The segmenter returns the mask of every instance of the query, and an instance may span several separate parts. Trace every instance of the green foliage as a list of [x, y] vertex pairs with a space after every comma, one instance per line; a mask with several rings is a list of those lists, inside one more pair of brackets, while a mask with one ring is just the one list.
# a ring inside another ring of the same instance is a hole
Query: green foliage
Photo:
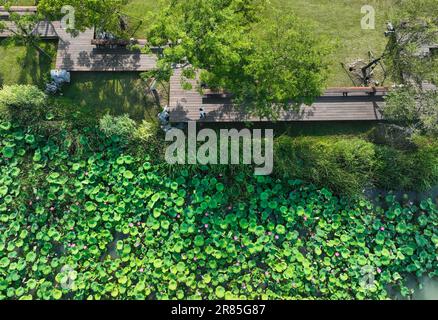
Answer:
[[[367, 201], [336, 197], [326, 189], [319, 190], [306, 186], [295, 180], [281, 180], [238, 173], [231, 175], [216, 176], [204, 171], [190, 173], [184, 169], [172, 176], [166, 176], [154, 162], [146, 155], [135, 157], [126, 153], [112, 140], [88, 130], [71, 133], [65, 132], [46, 138], [5, 123], [0, 127], [0, 279], [0, 299], [231, 299], [235, 298], [298, 299], [387, 299], [386, 286], [393, 286], [408, 294], [403, 280], [408, 274], [437, 276], [438, 272], [436, 253], [438, 242], [438, 210], [429, 199], [418, 205], [403, 206], [387, 196], [384, 208], [376, 207]], [[371, 275], [375, 280], [371, 283], [364, 283], [363, 279]], [[368, 148], [357, 140], [356, 147]], [[350, 157], [350, 151], [342, 156]]]
[[[157, 134], [160, 128], [159, 127], [158, 123], [155, 121], [149, 121], [143, 120], [137, 127], [134, 132], [133, 134], [133, 138], [138, 140], [142, 142], [146, 142], [150, 141], [157, 136]], [[156, 143], [158, 143], [157, 140]]]
[[6, 24], [4, 20], [0, 20], [0, 31], [6, 31], [10, 33], [14, 39], [23, 41], [27, 44], [35, 44], [34, 39], [35, 41], [36, 35], [32, 31], [34, 30], [35, 26], [41, 17], [38, 13], [34, 14], [22, 15], [10, 10], [10, 7], [13, 6], [15, 1], [11, 0], [3, 0], [0, 4], [4, 6], [4, 10], [8, 12], [9, 14], [8, 20], [12, 22], [12, 25], [7, 23]]
[[[309, 25], [291, 14], [275, 13], [275, 17], [264, 17], [268, 14], [265, 0], [251, 1], [229, 0], [224, 1], [210, 0], [166, 1], [166, 5], [156, 16], [147, 37], [154, 45], [166, 46], [159, 62], [160, 75], [169, 74], [170, 66], [177, 64], [186, 66], [182, 80], [195, 79], [200, 69], [199, 81], [213, 89], [222, 89], [233, 94], [235, 103], [258, 115], [276, 117], [280, 109], [290, 109], [300, 102], [311, 103], [321, 93], [326, 77], [326, 57], [328, 49], [325, 39], [317, 36]], [[186, 81], [184, 89], [190, 89], [191, 85]]]
[[107, 114], [101, 118], [99, 122], [99, 126], [101, 131], [105, 133], [109, 137], [119, 137], [128, 140], [132, 137], [136, 127], [135, 121], [130, 118], [128, 114], [120, 116], [112, 116]]
[[275, 140], [274, 147], [274, 172], [277, 176], [303, 180], [314, 184], [320, 187], [327, 187], [337, 193], [353, 195], [362, 193], [363, 189], [376, 187], [386, 190], [413, 190], [422, 191], [427, 190], [438, 183], [438, 145], [434, 139], [421, 138], [415, 139], [416, 150], [406, 151], [383, 145], [377, 145], [359, 138], [319, 137], [291, 137], [283, 136]]
[[4, 86], [0, 91], [0, 118], [5, 119], [14, 119], [21, 123], [31, 124], [36, 120], [39, 120], [45, 111], [44, 108], [46, 104], [47, 97], [45, 93], [44, 93], [35, 86], [31, 85], [12, 85], [10, 86]]
[[88, 28], [96, 27], [96, 26], [108, 31], [116, 33], [121, 33], [120, 24], [120, 20], [121, 15], [120, 11], [125, 1], [123, 0], [107, 0], [103, 1], [87, 0], [40, 0], [38, 3], [38, 9], [41, 13], [54, 19], [58, 19], [62, 17], [61, 10], [62, 7], [67, 5], [71, 6], [75, 9], [74, 13], [75, 23], [74, 30], [67, 30], [71, 32], [78, 31], [82, 31]]
[[309, 105], [313, 103], [315, 98], [323, 93], [327, 74], [327, 55], [331, 52], [324, 38], [315, 36], [312, 26], [308, 22], [303, 21], [292, 14], [287, 14], [276, 12], [270, 16], [264, 19], [255, 27], [258, 31], [251, 35], [251, 41], [254, 45], [254, 50], [245, 59], [247, 63], [244, 67], [245, 77], [251, 80], [245, 85], [235, 82], [229, 89], [233, 94], [237, 95], [236, 102], [245, 105], [248, 110], [263, 116], [276, 116], [281, 109], [291, 109], [291, 100], [297, 105], [304, 103]]
[[438, 181], [438, 144], [434, 139], [422, 138], [417, 138], [413, 141], [417, 144], [417, 150], [409, 151], [404, 151], [385, 146], [376, 146], [376, 153], [377, 161], [375, 169], [375, 175], [374, 180], [377, 187], [388, 190], [412, 190], [423, 191], [428, 190], [436, 185]]
[[427, 57], [423, 56], [422, 51], [424, 47], [432, 46], [438, 42], [438, 22], [436, 18], [438, 15], [438, 2], [435, 0], [398, 0], [395, 5], [390, 17], [397, 31], [390, 38], [387, 55], [385, 61], [388, 66], [394, 80], [399, 83], [409, 84], [413, 81], [420, 85], [424, 81], [438, 82], [438, 76], [436, 71], [438, 68], [438, 55], [432, 55]]
[[434, 90], [428, 90], [416, 89], [412, 86], [404, 86], [406, 87], [397, 88], [391, 91], [385, 98], [386, 103], [383, 112], [385, 119], [399, 123], [416, 131], [427, 134], [438, 135], [438, 91]]
[[274, 149], [274, 173], [279, 175], [311, 182], [318, 186], [325, 186], [339, 193], [356, 194], [360, 193], [365, 187], [371, 186], [373, 174], [373, 168], [376, 163], [375, 153], [373, 144], [358, 138], [347, 139], [337, 138], [316, 138], [312, 137], [294, 138], [284, 136], [275, 140]]

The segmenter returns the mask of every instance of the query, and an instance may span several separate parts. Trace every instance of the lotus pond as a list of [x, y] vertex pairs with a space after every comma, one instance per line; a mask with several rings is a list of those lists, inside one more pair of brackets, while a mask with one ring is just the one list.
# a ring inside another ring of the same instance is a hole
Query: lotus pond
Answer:
[[411, 277], [436, 277], [438, 273], [437, 249], [438, 243], [438, 209], [430, 199], [417, 204], [397, 202], [390, 194], [380, 208], [366, 200], [337, 197], [325, 188], [320, 190], [296, 180], [278, 180], [268, 177], [257, 177], [232, 169], [220, 175], [212, 174], [207, 168], [170, 170], [152, 156], [131, 154], [114, 139], [106, 138], [94, 129], [69, 132], [61, 130], [48, 137], [29, 130], [2, 123], [0, 134], [0, 299], [303, 299], [387, 299], [392, 289], [409, 298], [413, 294], [406, 280]]

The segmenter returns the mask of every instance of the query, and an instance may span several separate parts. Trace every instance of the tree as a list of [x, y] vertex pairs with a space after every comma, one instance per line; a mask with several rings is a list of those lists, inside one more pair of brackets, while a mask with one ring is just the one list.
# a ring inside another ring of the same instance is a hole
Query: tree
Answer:
[[430, 134], [438, 134], [438, 91], [434, 89], [433, 84], [438, 84], [438, 55], [429, 52], [428, 48], [434, 45], [438, 45], [438, 2], [434, 0], [406, 0], [397, 2], [396, 9], [392, 16], [392, 20], [395, 27], [391, 34], [385, 59], [393, 78], [399, 84], [386, 98], [386, 103], [383, 113], [386, 119], [397, 122], [414, 130]]
[[121, 34], [122, 32], [120, 25], [122, 14], [120, 13], [122, 6], [128, 1], [124, 0], [107, 0], [103, 1], [91, 0], [40, 0], [38, 3], [38, 11], [52, 19], [59, 19], [63, 17], [62, 8], [66, 6], [71, 6], [74, 10], [74, 29], [69, 32], [84, 31], [85, 29], [98, 26], [106, 31], [112, 32], [116, 34]]
[[399, 0], [394, 7], [395, 9], [390, 18], [394, 27], [394, 32], [390, 33], [389, 42], [385, 56], [385, 62], [388, 66], [394, 80], [399, 83], [403, 84], [415, 82], [420, 85], [425, 81], [433, 82], [438, 81], [437, 77], [438, 63], [438, 55], [429, 54], [424, 54], [422, 51], [433, 45], [438, 45], [438, 2], [435, 0]]
[[255, 46], [245, 59], [244, 74], [247, 80], [246, 84], [242, 86], [238, 79], [230, 79], [230, 91], [234, 93], [240, 103], [246, 106], [249, 111], [254, 111], [263, 117], [278, 113], [282, 109], [287, 110], [294, 106], [304, 104], [312, 104], [316, 98], [322, 94], [326, 79], [328, 66], [325, 58], [329, 53], [329, 48], [323, 39], [314, 35], [310, 26], [293, 15], [276, 12], [274, 16], [262, 19], [256, 27], [256, 32], [251, 33], [249, 39]]
[[4, 32], [6, 31], [10, 33], [13, 40], [23, 43], [26, 46], [32, 46], [40, 52], [44, 54], [51, 59], [51, 56], [44, 51], [39, 45], [39, 35], [34, 32], [36, 26], [38, 22], [44, 19], [43, 15], [37, 12], [28, 14], [20, 14], [12, 10], [11, 7], [14, 1], [10, 0], [3, 0], [3, 5], [6, 11], [9, 15], [9, 19], [6, 21], [0, 21], [0, 32]]
[[168, 0], [155, 18], [148, 35], [149, 41], [154, 45], [162, 46], [164, 50], [159, 62], [159, 72], [165, 71], [170, 73], [175, 64], [185, 67], [183, 74], [184, 78], [195, 78], [200, 70], [199, 83], [204, 84], [213, 89], [221, 89], [232, 94], [235, 103], [258, 115], [276, 117], [279, 109], [290, 109], [303, 102], [310, 103], [321, 93], [325, 78], [326, 63], [324, 57], [328, 51], [325, 41], [313, 34], [309, 26], [292, 15], [279, 13], [268, 14], [266, 0]]
[[400, 124], [408, 128], [413, 132], [425, 133], [427, 134], [438, 135], [438, 90], [422, 90], [413, 86], [404, 86], [393, 89], [386, 98], [386, 103], [383, 112], [386, 119]]

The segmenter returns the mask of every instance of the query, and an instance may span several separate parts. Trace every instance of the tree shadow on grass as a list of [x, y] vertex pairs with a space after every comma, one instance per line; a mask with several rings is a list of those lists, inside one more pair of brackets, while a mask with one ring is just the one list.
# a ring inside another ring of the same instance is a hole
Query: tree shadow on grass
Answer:
[[73, 103], [81, 107], [83, 114], [88, 116], [92, 113], [94, 118], [98, 119], [107, 113], [114, 115], [129, 114], [131, 118], [136, 120], [149, 119], [156, 114], [156, 108], [152, 100], [147, 97], [145, 88], [146, 86], [137, 73], [133, 72], [73, 72], [71, 78], [71, 84], [66, 86], [64, 92], [64, 97], [68, 98]]
[[27, 46], [25, 49], [25, 55], [22, 57], [17, 57], [17, 63], [21, 66], [20, 73], [18, 79], [19, 83], [35, 84], [41, 88], [43, 88], [45, 84], [50, 78], [50, 70], [51, 70], [55, 52], [55, 44], [50, 42], [39, 43], [39, 47], [47, 53], [45, 54], [36, 48], [32, 46]]

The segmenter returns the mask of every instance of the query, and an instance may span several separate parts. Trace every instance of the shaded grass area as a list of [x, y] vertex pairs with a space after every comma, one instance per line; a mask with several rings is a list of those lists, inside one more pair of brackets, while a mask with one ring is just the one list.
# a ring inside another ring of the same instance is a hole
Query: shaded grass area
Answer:
[[145, 119], [150, 119], [156, 116], [155, 108], [152, 106], [152, 102], [145, 92], [145, 85], [137, 73], [125, 72], [103, 72], [83, 73], [73, 72], [71, 75], [71, 85], [66, 85], [60, 100], [67, 101], [71, 104], [75, 104], [86, 116], [92, 117], [97, 119], [107, 113], [114, 115], [119, 115], [127, 113], [134, 119], [138, 120]]
[[0, 42], [0, 86], [18, 83], [23, 84], [35, 84], [42, 88], [49, 77], [50, 70], [53, 66], [53, 58], [56, 53], [56, 42], [52, 41], [41, 41], [38, 45], [48, 56], [32, 46], [24, 46], [8, 39], [2, 39]]

